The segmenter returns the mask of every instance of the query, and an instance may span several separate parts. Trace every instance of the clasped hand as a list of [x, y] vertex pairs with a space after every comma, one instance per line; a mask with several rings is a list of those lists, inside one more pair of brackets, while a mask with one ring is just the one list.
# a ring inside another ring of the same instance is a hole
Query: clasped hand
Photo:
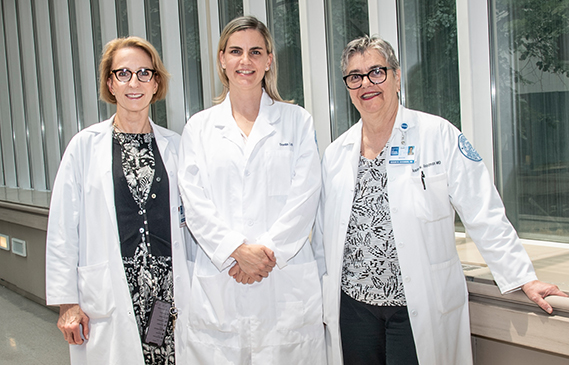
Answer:
[[238, 282], [244, 284], [252, 284], [255, 282], [260, 282], [262, 279], [267, 277], [276, 264], [276, 259], [274, 255], [274, 252], [265, 246], [253, 244], [243, 244], [235, 250], [231, 256], [237, 261], [229, 271], [229, 275], [233, 277]]

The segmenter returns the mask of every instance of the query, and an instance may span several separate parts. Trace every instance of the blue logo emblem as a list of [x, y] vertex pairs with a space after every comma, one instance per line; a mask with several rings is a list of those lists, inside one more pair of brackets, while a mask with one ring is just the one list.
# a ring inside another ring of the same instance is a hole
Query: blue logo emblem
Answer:
[[482, 161], [482, 158], [462, 133], [458, 137], [458, 146], [460, 151], [464, 156], [473, 161], [477, 162]]
[[402, 123], [401, 126], [402, 129], [405, 130], [408, 128], [408, 124], [406, 123]]

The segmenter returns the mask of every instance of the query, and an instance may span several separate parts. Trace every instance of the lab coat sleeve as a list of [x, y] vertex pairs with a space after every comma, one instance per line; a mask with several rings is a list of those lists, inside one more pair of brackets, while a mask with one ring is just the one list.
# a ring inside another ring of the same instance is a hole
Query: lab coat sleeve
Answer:
[[71, 304], [79, 303], [79, 298], [77, 282], [77, 270], [79, 258], [79, 230], [80, 214], [82, 207], [82, 195], [80, 153], [77, 139], [72, 139], [61, 161], [52, 191], [46, 243], [46, 301], [48, 305]]
[[316, 142], [312, 119], [308, 113], [303, 113], [304, 120], [298, 132], [300, 145], [295, 158], [292, 180], [286, 202], [278, 218], [266, 233], [257, 238], [257, 242], [271, 249], [275, 254], [277, 265], [282, 269], [287, 265], [287, 261], [296, 255], [305, 243], [313, 226], [321, 188], [321, 172], [319, 155]]
[[319, 276], [322, 277], [326, 272], [325, 253], [323, 241], [323, 234], [324, 218], [326, 195], [325, 186], [326, 172], [325, 157], [322, 163], [322, 186], [321, 191], [314, 227], [312, 233], [312, 247], [315, 259], [318, 265]]
[[214, 265], [221, 271], [231, 265], [235, 260], [229, 256], [245, 241], [246, 237], [241, 233], [231, 229], [223, 220], [211, 198], [208, 190], [209, 180], [199, 130], [196, 126], [199, 122], [199, 115], [188, 121], [183, 131], [180, 148], [178, 183], [184, 206], [187, 224], [198, 243], [211, 260]]
[[448, 156], [447, 167], [449, 193], [452, 205], [459, 215], [467, 231], [477, 246], [485, 261], [488, 265], [502, 293], [506, 293], [517, 289], [527, 282], [537, 279], [532, 264], [513, 227], [506, 216], [504, 206], [500, 197], [483, 162], [474, 160], [467, 157], [468, 153], [461, 152], [458, 141], [461, 134], [456, 128], [448, 123], [442, 123], [441, 128], [444, 152], [444, 156]]

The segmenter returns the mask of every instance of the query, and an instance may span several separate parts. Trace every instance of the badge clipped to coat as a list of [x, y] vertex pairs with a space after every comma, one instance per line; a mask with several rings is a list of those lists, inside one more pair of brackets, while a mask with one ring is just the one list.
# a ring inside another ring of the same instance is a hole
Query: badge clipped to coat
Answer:
[[413, 164], [415, 161], [415, 146], [400, 145], [396, 146], [391, 146], [389, 152], [389, 164]]
[[415, 154], [416, 150], [414, 146], [407, 145], [406, 140], [407, 129], [408, 127], [407, 123], [402, 123], [401, 128], [403, 131], [400, 145], [394, 145], [390, 147], [389, 152], [389, 164], [414, 164], [415, 160]]

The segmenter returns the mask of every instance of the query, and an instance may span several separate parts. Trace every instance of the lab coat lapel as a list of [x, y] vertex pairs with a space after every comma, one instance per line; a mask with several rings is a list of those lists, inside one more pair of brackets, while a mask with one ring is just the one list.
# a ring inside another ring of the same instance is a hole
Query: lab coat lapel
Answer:
[[343, 144], [343, 148], [347, 149], [347, 153], [349, 154], [349, 165], [351, 174], [346, 177], [346, 188], [350, 189], [352, 193], [355, 186], [360, 155], [361, 146], [362, 122], [360, 118], [360, 121], [352, 128], [347, 132], [349, 133]]
[[244, 145], [243, 138], [239, 129], [233, 117], [231, 107], [231, 103], [228, 94], [223, 102], [219, 105], [222, 107], [218, 109], [213, 117], [216, 128], [220, 131], [222, 137], [227, 139], [232, 142], [236, 145], [243, 151]]
[[101, 172], [100, 179], [104, 196], [104, 202], [108, 211], [110, 219], [114, 227], [116, 227], [115, 232], [118, 240], [118, 227], [116, 217], [113, 180], [112, 171], [112, 145], [113, 141], [112, 134], [112, 128], [111, 126], [114, 119], [114, 116], [108, 120], [101, 123], [101, 127], [99, 135], [97, 136], [100, 155], [93, 158], [97, 158], [100, 167], [96, 170]]
[[257, 144], [267, 137], [273, 134], [275, 131], [274, 123], [279, 122], [279, 114], [274, 111], [274, 102], [264, 91], [263, 93], [260, 105], [259, 113], [250, 134], [244, 151], [246, 160], [254, 150]]
[[345, 166], [345, 175], [344, 185], [342, 189], [342, 196], [341, 207], [342, 216], [340, 222], [345, 223], [338, 226], [341, 227], [340, 237], [345, 237], [347, 230], [347, 223], [350, 217], [356, 182], [360, 155], [361, 145], [362, 122], [361, 120], [346, 133], [349, 133], [343, 143], [342, 147], [348, 157], [348, 162]]
[[170, 142], [160, 131], [152, 121], [150, 120], [151, 125], [160, 154], [163, 161], [168, 170], [171, 165], [170, 160], [172, 156], [172, 153], [176, 154], [175, 148], [170, 151], [168, 148], [172, 147]]

